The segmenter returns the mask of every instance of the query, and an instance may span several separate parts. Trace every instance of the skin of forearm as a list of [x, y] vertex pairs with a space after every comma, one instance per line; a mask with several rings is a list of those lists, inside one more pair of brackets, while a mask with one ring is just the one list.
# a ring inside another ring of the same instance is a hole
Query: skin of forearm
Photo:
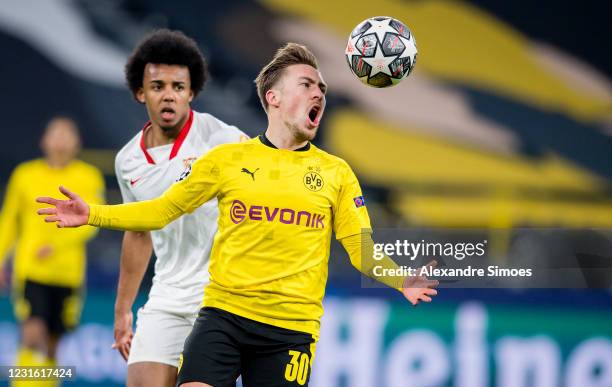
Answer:
[[152, 244], [150, 232], [146, 232], [126, 231], [123, 239], [120, 263], [120, 270], [115, 309], [116, 313], [127, 311], [131, 309], [149, 262], [152, 252]]

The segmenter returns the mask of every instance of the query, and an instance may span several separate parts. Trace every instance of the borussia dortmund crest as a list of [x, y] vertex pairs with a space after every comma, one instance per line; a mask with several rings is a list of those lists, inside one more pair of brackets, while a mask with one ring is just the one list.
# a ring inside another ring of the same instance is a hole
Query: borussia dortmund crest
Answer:
[[306, 188], [314, 192], [318, 191], [322, 189], [324, 185], [324, 181], [321, 175], [313, 168], [309, 168], [309, 170], [304, 176], [303, 181]]

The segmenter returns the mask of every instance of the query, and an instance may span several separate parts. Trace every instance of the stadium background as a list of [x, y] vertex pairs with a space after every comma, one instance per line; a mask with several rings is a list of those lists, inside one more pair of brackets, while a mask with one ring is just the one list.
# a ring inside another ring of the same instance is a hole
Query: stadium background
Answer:
[[[537, 2], [435, 1], [267, 1], [57, 0], [5, 0], [0, 10], [0, 84], [0, 113], [5, 144], [0, 155], [0, 183], [3, 188], [12, 169], [20, 162], [39, 155], [38, 141], [44, 123], [55, 113], [71, 114], [78, 120], [85, 141], [81, 157], [105, 171], [109, 203], [121, 200], [113, 174], [114, 153], [141, 128], [146, 119], [144, 108], [134, 102], [124, 85], [122, 69], [129, 51], [144, 34], [156, 27], [179, 29], [198, 40], [210, 63], [212, 78], [192, 107], [209, 112], [255, 136], [266, 126], [252, 82], [259, 68], [283, 41], [304, 42], [317, 54], [329, 88], [328, 108], [316, 143], [350, 162], [361, 180], [375, 227], [477, 229], [497, 239], [501, 256], [510, 248], [514, 230], [524, 226], [548, 231], [537, 234], [537, 259], [552, 260], [582, 245], [598, 244], [608, 254], [612, 249], [612, 83], [610, 3], [542, 0]], [[412, 309], [395, 291], [362, 288], [344, 253], [333, 246], [321, 342], [317, 350], [312, 386], [541, 386], [612, 387], [612, 294], [609, 290], [442, 290], [433, 304]], [[121, 233], [104, 231], [90, 244], [86, 303], [81, 328], [62, 343], [60, 362], [77, 366], [78, 386], [121, 386], [126, 368], [119, 355], [111, 350], [113, 307]], [[420, 59], [406, 84], [387, 90], [368, 89], [351, 76], [342, 55], [349, 31], [361, 20], [376, 15], [391, 15], [408, 24], [416, 37]], [[11, 365], [19, 335], [6, 292], [0, 296], [0, 364]]]

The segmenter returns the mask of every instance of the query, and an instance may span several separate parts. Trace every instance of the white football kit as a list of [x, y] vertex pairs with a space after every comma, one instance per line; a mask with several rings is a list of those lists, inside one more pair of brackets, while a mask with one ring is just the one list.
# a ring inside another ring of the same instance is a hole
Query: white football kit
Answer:
[[[208, 267], [209, 256], [217, 226], [218, 211], [217, 200], [213, 199], [200, 207], [192, 213], [184, 215], [160, 230], [151, 232], [153, 247], [156, 255], [155, 272], [148, 300], [138, 312], [135, 332], [127, 364], [146, 361], [163, 363], [177, 367], [185, 339], [191, 330], [202, 300], [204, 287], [209, 278]], [[115, 164], [116, 175], [124, 203], [157, 198], [175, 182], [188, 173], [192, 162], [215, 146], [221, 144], [238, 142], [248, 137], [236, 127], [228, 125], [209, 114], [192, 112], [174, 143], [147, 149], [144, 144], [144, 133], [151, 128], [149, 123], [119, 151], [116, 157]]]

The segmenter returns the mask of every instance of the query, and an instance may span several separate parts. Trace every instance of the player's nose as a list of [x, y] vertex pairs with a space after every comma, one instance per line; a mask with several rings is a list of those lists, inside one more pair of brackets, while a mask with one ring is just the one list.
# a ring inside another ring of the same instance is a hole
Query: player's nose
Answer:
[[322, 100], [324, 97], [324, 93], [322, 92], [320, 88], [316, 87], [315, 86], [312, 97], [316, 99]]
[[172, 102], [176, 100], [176, 97], [175, 92], [172, 88], [168, 88], [164, 90], [163, 99], [164, 102]]

